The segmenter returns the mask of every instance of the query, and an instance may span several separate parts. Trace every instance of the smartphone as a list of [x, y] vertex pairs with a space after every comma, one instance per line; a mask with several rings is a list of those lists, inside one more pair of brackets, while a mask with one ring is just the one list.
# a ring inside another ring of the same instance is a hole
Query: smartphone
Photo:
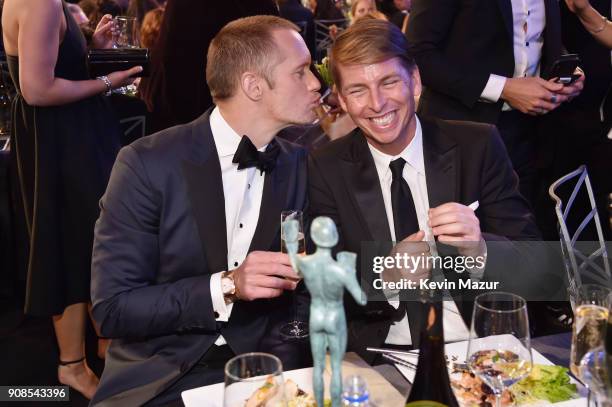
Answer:
[[553, 64], [549, 73], [548, 78], [558, 78], [556, 82], [568, 85], [572, 83], [581, 76], [574, 73], [576, 69], [580, 63], [580, 59], [578, 54], [567, 54], [560, 57]]

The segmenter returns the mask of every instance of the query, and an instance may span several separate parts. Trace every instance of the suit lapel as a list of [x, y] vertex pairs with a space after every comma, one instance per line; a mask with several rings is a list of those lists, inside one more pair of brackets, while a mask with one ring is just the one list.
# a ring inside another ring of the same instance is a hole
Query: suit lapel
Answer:
[[209, 111], [193, 124], [192, 135], [194, 142], [193, 159], [183, 161], [183, 170], [192, 212], [196, 222], [200, 237], [202, 250], [205, 255], [209, 272], [212, 273], [228, 269], [227, 260], [227, 239], [224, 194], [220, 164], [209, 121]]
[[352, 142], [347, 150], [341, 157], [341, 167], [344, 179], [358, 210], [359, 219], [364, 227], [370, 234], [371, 239], [377, 241], [391, 241], [391, 236], [378, 175], [373, 159], [366, 140], [361, 131], [357, 130], [347, 137], [352, 137]]
[[456, 144], [444, 136], [440, 129], [433, 123], [421, 119], [421, 123], [423, 132], [423, 149], [427, 188], [429, 204], [430, 208], [434, 208], [442, 204], [449, 202], [456, 202], [458, 198], [457, 181], [457, 174], [459, 174], [459, 158], [456, 149]]
[[288, 180], [288, 175], [292, 173], [291, 168], [292, 162], [289, 155], [281, 144], [281, 151], [278, 157], [276, 166], [272, 172], [268, 172], [265, 176], [263, 193], [257, 226], [249, 248], [249, 252], [256, 250], [268, 250], [279, 251], [281, 247], [275, 248], [271, 247], [273, 241], [280, 229], [280, 213], [284, 210], [301, 209], [285, 207], [287, 198]]
[[511, 0], [497, 0], [507, 32], [511, 40], [513, 37], [513, 18], [512, 5]]

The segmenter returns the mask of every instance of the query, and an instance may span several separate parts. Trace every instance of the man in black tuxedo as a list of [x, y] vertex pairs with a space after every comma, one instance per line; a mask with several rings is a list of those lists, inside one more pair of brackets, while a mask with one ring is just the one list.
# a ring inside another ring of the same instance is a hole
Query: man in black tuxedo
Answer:
[[[399, 29], [389, 22], [365, 18], [357, 22], [337, 38], [331, 53], [331, 66], [342, 107], [359, 127], [353, 133], [313, 152], [309, 161], [309, 212], [311, 217], [324, 215], [332, 218], [338, 226], [341, 244], [338, 250], [350, 250], [367, 257], [361, 243], [399, 241], [418, 242], [427, 240], [454, 246], [461, 255], [474, 257], [486, 255], [488, 241], [528, 240], [539, 238], [539, 234], [527, 204], [517, 191], [517, 179], [497, 131], [493, 125], [416, 118], [414, 96], [420, 92], [418, 69], [407, 53], [408, 42]], [[362, 311], [349, 301], [349, 347], [371, 363], [375, 357], [364, 350], [368, 346], [407, 346], [416, 344], [416, 320], [410, 306], [384, 301], [370, 301]], [[447, 340], [466, 339], [465, 319], [470, 317], [469, 304], [448, 302], [445, 306], [445, 335]], [[489, 253], [484, 278], [502, 280], [493, 264], [500, 261], [514, 263], [520, 258], [509, 243], [505, 258]], [[372, 270], [360, 269], [360, 278], [367, 281]], [[372, 264], [370, 260], [362, 258], [357, 264]], [[518, 267], [513, 278], [520, 278]]]
[[286, 254], [280, 254], [279, 226], [281, 210], [303, 208], [306, 201], [306, 166], [304, 150], [274, 137], [278, 131], [290, 125], [312, 122], [320, 84], [309, 69], [310, 54], [295, 25], [279, 17], [257, 16], [237, 20], [225, 26], [214, 39], [208, 51], [207, 78], [216, 106], [191, 123], [171, 128], [137, 141], [121, 150], [114, 167], [108, 188], [101, 202], [102, 211], [95, 230], [92, 277], [93, 314], [103, 335], [113, 339], [107, 354], [105, 369], [92, 405], [164, 405], [178, 401], [182, 390], [222, 381], [224, 364], [232, 355], [262, 350], [262, 341], [291, 308], [284, 290], [294, 290], [296, 285], [286, 277], [295, 277]]
[[511, 160], [520, 180], [520, 192], [533, 203], [536, 186], [536, 137], [537, 117], [555, 109], [562, 103], [578, 95], [583, 87], [584, 75], [578, 70], [580, 77], [572, 86], [566, 86], [546, 80], [552, 65], [563, 52], [558, 1], [554, 0], [456, 0], [444, 1], [414, 0], [407, 29], [407, 36], [421, 73], [424, 90], [420, 99], [418, 111], [419, 115], [451, 120], [465, 120], [496, 124], [504, 141]]

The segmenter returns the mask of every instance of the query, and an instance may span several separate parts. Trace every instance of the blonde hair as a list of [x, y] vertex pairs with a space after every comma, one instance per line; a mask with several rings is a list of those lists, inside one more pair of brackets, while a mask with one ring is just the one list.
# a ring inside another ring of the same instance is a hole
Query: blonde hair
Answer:
[[273, 31], [285, 29], [299, 32], [299, 28], [289, 21], [275, 16], [262, 15], [242, 18], [229, 23], [220, 30], [210, 44], [207, 55], [206, 78], [213, 100], [218, 101], [227, 99], [233, 96], [241, 75], [247, 71], [252, 71], [262, 76], [272, 88], [274, 84], [271, 78], [272, 71], [278, 60], [278, 48], [272, 35]]
[[374, 0], [353, 0], [352, 4], [351, 5], [351, 9], [350, 13], [352, 18], [354, 22], [356, 18], [355, 14], [357, 10], [358, 4], [364, 1], [370, 1], [373, 6], [374, 12], [378, 12], [376, 1]]
[[408, 54], [408, 41], [400, 29], [390, 22], [372, 17], [365, 17], [358, 20], [346, 30], [339, 34], [331, 50], [329, 61], [331, 71], [335, 84], [340, 88], [341, 80], [338, 65], [350, 65], [373, 64], [382, 62], [397, 56], [408, 72], [412, 72], [416, 65], [414, 59]]

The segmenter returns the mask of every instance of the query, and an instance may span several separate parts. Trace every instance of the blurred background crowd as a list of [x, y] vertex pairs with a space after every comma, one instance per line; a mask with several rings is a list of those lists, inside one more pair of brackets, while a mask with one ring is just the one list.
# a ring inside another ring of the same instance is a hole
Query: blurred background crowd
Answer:
[[[113, 94], [95, 109], [109, 109], [102, 119], [98, 115], [95, 122], [117, 134], [116, 145], [107, 157], [111, 165], [117, 148], [154, 132], [194, 120], [213, 105], [205, 79], [206, 51], [215, 34], [228, 22], [244, 16], [262, 14], [277, 14], [297, 24], [312, 55], [313, 62], [320, 65], [318, 72], [324, 78], [327, 51], [339, 33], [359, 18], [385, 19], [398, 26], [415, 45], [415, 53], [425, 89], [419, 111], [444, 118], [482, 121], [504, 126], [501, 118], [473, 115], [481, 102], [477, 94], [463, 117], [454, 107], [447, 107], [446, 114], [432, 108], [434, 101], [449, 97], [451, 106], [463, 97], [436, 75], [434, 59], [439, 57], [428, 45], [436, 42], [432, 27], [453, 26], [453, 21], [439, 13], [434, 21], [423, 3], [413, 0], [227, 0], [220, 2], [193, 0], [76, 0], [63, 4], [88, 45], [93, 48], [100, 39], [95, 32], [105, 26], [109, 17], [126, 16], [135, 18], [136, 34], [133, 44], [150, 50], [150, 75]], [[580, 57], [580, 67], [585, 75], [584, 88], [580, 93], [529, 122], [530, 164], [534, 177], [528, 197], [545, 240], [559, 240], [553, 202], [548, 195], [548, 187], [554, 180], [584, 164], [588, 167], [606, 240], [610, 240], [612, 170], [612, 98], [611, 94], [612, 72], [612, 28], [608, 27], [612, 5], [610, 0], [568, 0], [558, 2], [553, 26], [557, 28], [559, 47]], [[62, 313], [61, 309], [44, 309], [44, 302], [37, 307], [31, 286], [44, 284], [31, 278], [32, 214], [23, 211], [32, 197], [20, 190], [18, 160], [16, 147], [11, 138], [12, 120], [11, 105], [16, 93], [9, 72], [12, 63], [3, 51], [0, 60], [0, 189], [0, 341], [0, 358], [8, 366], [29, 366], [29, 360], [41, 367], [34, 372], [25, 368], [10, 372], [12, 382], [33, 384], [46, 383], [56, 377], [59, 355], [53, 335], [48, 333], [54, 329], [60, 346], [82, 345], [87, 337], [99, 346], [88, 345], [88, 358], [93, 374], [100, 375], [105, 344], [87, 320], [85, 305], [77, 311], [78, 317], [66, 328], [56, 320], [52, 326], [48, 317]], [[298, 126], [284, 130], [282, 136], [311, 150], [351, 132], [357, 126], [337, 107], [332, 90], [327, 109], [321, 109], [319, 122], [310, 126]], [[66, 246], [86, 234], [85, 243], [91, 243], [92, 221], [75, 226], [84, 229], [67, 237]], [[95, 93], [93, 88], [70, 100], [50, 100], [42, 104], [57, 105], [78, 104]], [[103, 192], [110, 166], [95, 179], [100, 185], [90, 196], [95, 204]], [[62, 339], [61, 330], [75, 328], [79, 335]], [[472, 43], [465, 41], [460, 48], [465, 55], [472, 55]], [[60, 50], [55, 72], [57, 77], [64, 44], [55, 44]], [[551, 311], [553, 320], [563, 313], [562, 305]], [[0, 384], [8, 383], [6, 368], [1, 370]], [[96, 165], [85, 156], [79, 168]], [[97, 214], [95, 206], [84, 218], [95, 220]], [[598, 235], [594, 232], [583, 238], [597, 241]], [[570, 329], [560, 318], [558, 330]], [[473, 70], [477, 71], [482, 61], [473, 60]], [[46, 203], [64, 198], [48, 195]], [[500, 99], [495, 101], [498, 112], [504, 109]], [[81, 154], [67, 145], [67, 154]], [[477, 22], [469, 29], [477, 33], [480, 26]], [[80, 172], [76, 164], [65, 172]], [[482, 37], [489, 36], [483, 23]], [[444, 45], [453, 39], [438, 40]], [[23, 313], [24, 307], [36, 311]], [[21, 115], [31, 114], [25, 108]]]

